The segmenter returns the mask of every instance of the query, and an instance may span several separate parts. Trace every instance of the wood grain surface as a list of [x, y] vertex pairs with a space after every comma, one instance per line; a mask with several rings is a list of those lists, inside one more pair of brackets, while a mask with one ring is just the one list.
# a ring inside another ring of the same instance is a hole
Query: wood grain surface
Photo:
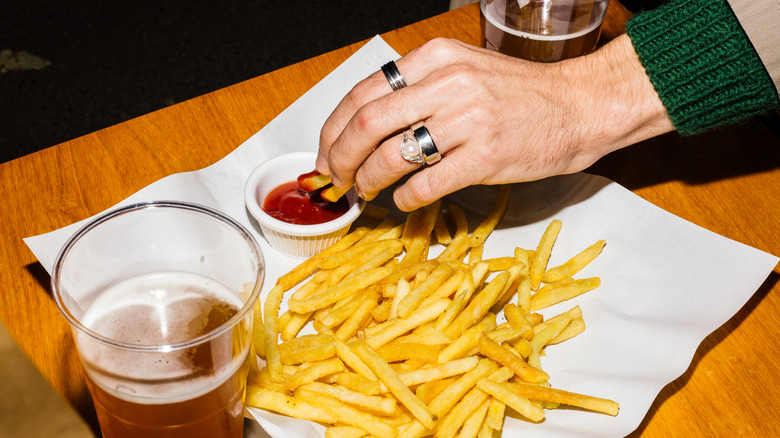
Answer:
[[[249, 138], [360, 47], [359, 43], [170, 107], [0, 165], [0, 222], [3, 228], [0, 249], [0, 319], [21, 348], [49, 382], [96, 430], [96, 420], [68, 325], [59, 314], [50, 296], [49, 277], [21, 239], [54, 230], [102, 211], [149, 184], [172, 173], [200, 169], [219, 160]], [[609, 155], [589, 170], [620, 183], [653, 204], [716, 233], [776, 255], [780, 253], [780, 139], [757, 120], [686, 138], [671, 133]], [[740, 312], [702, 342], [687, 372], [664, 388], [633, 437], [776, 436], [780, 431], [780, 415], [773, 407], [780, 398], [780, 269], [776, 269]], [[381, 35], [401, 55], [435, 37], [453, 37], [478, 45], [480, 41], [478, 5], [472, 5]]]

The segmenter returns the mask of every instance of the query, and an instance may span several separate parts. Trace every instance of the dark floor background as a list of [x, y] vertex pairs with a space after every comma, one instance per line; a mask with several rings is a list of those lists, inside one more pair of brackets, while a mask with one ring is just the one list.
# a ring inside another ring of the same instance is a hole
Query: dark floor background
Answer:
[[0, 0], [0, 51], [26, 52], [51, 63], [43, 69], [9, 70], [0, 74], [0, 163], [224, 87], [314, 56], [447, 11], [450, 0], [339, 0], [335, 1], [219, 0]]

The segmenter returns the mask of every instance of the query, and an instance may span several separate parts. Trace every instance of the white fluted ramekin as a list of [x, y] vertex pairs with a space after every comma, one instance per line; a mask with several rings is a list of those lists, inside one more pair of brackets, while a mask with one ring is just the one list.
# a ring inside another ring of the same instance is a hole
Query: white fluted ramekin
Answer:
[[353, 222], [357, 219], [366, 202], [358, 197], [352, 188], [345, 194], [350, 206], [347, 212], [334, 220], [321, 224], [309, 225], [291, 224], [272, 217], [262, 210], [262, 204], [269, 193], [278, 186], [296, 180], [299, 175], [313, 171], [316, 153], [312, 152], [292, 152], [274, 157], [262, 163], [251, 173], [246, 182], [244, 194], [246, 207], [257, 222], [264, 237], [275, 250], [295, 258], [309, 258], [331, 245], [347, 233]]

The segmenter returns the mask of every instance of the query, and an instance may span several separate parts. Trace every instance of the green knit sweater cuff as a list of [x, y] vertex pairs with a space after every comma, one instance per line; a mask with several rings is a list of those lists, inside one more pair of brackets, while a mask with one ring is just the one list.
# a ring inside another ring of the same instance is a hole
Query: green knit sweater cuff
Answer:
[[637, 15], [627, 23], [626, 30], [647, 73], [677, 130], [684, 135], [689, 135], [780, 107], [780, 100], [773, 84], [761, 61], [725, 0], [681, 0], [673, 1], [654, 10]]

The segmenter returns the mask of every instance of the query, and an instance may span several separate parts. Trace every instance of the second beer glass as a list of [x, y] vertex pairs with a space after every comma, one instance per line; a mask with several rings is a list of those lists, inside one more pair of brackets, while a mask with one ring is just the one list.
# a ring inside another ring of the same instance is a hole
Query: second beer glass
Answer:
[[481, 0], [480, 5], [483, 46], [511, 56], [541, 62], [551, 62], [575, 57], [594, 51], [599, 40], [601, 27], [608, 5], [608, 0]]

